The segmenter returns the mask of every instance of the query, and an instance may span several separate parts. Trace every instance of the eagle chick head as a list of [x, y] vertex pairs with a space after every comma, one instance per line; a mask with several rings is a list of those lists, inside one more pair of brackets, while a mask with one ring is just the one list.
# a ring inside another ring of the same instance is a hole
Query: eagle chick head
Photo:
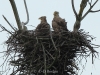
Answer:
[[47, 22], [46, 17], [47, 16], [42, 16], [39, 18], [41, 21], [41, 23]]
[[56, 16], [60, 15], [59, 14], [58, 10], [57, 12], [56, 10], [53, 15]]
[[42, 16], [38, 19], [42, 20], [46, 19], [46, 16]]

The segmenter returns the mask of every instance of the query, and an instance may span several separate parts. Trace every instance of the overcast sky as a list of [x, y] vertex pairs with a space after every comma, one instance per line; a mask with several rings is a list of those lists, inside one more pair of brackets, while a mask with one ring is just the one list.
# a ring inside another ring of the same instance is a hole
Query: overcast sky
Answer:
[[[33, 29], [41, 22], [37, 19], [42, 16], [47, 16], [47, 20], [49, 24], [51, 24], [53, 17], [53, 12], [55, 11], [59, 11], [61, 17], [66, 19], [67, 23], [68, 29], [72, 31], [75, 20], [75, 16], [73, 12], [71, 4], [71, 0], [26, 0], [29, 13], [29, 15], [30, 19], [28, 24], [27, 26], [29, 30]], [[98, 13], [92, 13], [88, 14], [82, 22], [81, 24], [81, 28], [79, 29], [83, 29], [87, 32], [89, 32], [89, 34], [95, 36], [96, 38], [97, 39], [93, 40], [93, 43], [96, 44], [100, 45], [100, 16], [100, 12], [96, 12]], [[5, 15], [7, 19], [8, 19], [10, 23], [16, 27], [17, 27], [13, 12], [9, 0], [0, 0], [0, 24], [1, 24], [9, 30], [13, 31], [10, 27], [5, 21], [2, 16], [3, 15]], [[82, 74], [81, 75], [91, 75], [92, 72], [92, 75], [99, 75], [100, 73], [100, 61], [98, 56], [97, 59], [96, 58], [93, 66], [92, 64], [91, 57], [87, 59], [87, 63], [85, 69], [84, 69]], [[15, 0], [18, 11], [20, 18], [20, 20], [25, 22], [26, 20], [26, 14], [23, 0]], [[4, 45], [3, 44], [5, 40], [6, 42], [8, 35], [6, 32], [1, 32], [0, 35], [1, 36], [0, 39], [0, 50], [1, 48], [0, 52], [6, 50], [6, 46]], [[74, 0], [75, 2], [75, 7], [77, 12], [78, 12], [80, 5], [81, 0]], [[96, 10], [96, 9], [100, 9], [100, 1], [98, 1], [98, 2], [93, 9]], [[86, 62], [83, 58], [82, 64], [85, 65], [85, 61]], [[85, 13], [89, 7], [89, 5], [88, 5], [84, 12]], [[99, 50], [100, 48], [97, 48], [99, 49], [95, 49], [99, 52], [100, 52]], [[3, 60], [1, 60], [0, 64], [3, 63]], [[81, 70], [82, 68], [82, 66], [80, 66], [80, 68]], [[80, 71], [79, 75], [82, 71], [80, 70]], [[29, 26], [32, 25], [33, 27]], [[92, 0], [94, 1], [96, 0]]]

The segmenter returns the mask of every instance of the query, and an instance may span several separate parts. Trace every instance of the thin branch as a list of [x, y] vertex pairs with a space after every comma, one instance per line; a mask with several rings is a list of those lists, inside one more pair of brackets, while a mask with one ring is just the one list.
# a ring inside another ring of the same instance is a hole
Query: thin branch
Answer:
[[5, 20], [14, 31], [16, 31], [13, 27], [9, 22], [5, 16], [3, 15], [2, 15]]
[[17, 24], [19, 30], [22, 30], [21, 22], [19, 17], [18, 13], [15, 2], [13, 1], [15, 0], [9, 0], [13, 10], [14, 14]]
[[93, 5], [92, 4], [88, 10], [81, 19], [82, 21], [86, 16], [91, 10], [98, 1], [99, 0], [96, 0]]
[[24, 0], [24, 3], [26, 11], [27, 16], [27, 20], [24, 24], [24, 25], [28, 24], [29, 20], [29, 15], [27, 7], [26, 0]]
[[11, 35], [13, 34], [0, 24], [0, 27], [4, 30], [11, 34]]
[[88, 0], [88, 2], [91, 8], [92, 0], [91, 1], [90, 3]]
[[74, 6], [74, 0], [71, 0], [72, 6], [73, 11], [77, 19], [78, 16]]
[[78, 16], [81, 18], [83, 13], [83, 11], [87, 5], [88, 0], [82, 0], [80, 6], [80, 8]]
[[96, 0], [92, 6], [90, 7], [93, 8], [94, 6], [98, 1], [99, 0]]
[[90, 12], [92, 13], [99, 12], [100, 10], [100, 9], [98, 10], [94, 10], [96, 11], [91, 10]]

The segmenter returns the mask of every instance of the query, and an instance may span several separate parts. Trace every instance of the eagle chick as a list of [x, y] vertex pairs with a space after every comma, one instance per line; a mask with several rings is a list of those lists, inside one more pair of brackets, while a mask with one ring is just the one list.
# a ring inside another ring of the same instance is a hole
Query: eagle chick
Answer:
[[41, 20], [40, 24], [38, 24], [37, 28], [36, 26], [35, 34], [38, 36], [49, 35], [50, 31], [50, 25], [47, 23], [46, 16], [43, 16], [39, 18]]
[[54, 15], [54, 17], [52, 21], [52, 25], [53, 29], [55, 32], [68, 31], [66, 23], [67, 24], [67, 22], [65, 22], [65, 19], [63, 19], [59, 16], [59, 12], [55, 11], [53, 15]]

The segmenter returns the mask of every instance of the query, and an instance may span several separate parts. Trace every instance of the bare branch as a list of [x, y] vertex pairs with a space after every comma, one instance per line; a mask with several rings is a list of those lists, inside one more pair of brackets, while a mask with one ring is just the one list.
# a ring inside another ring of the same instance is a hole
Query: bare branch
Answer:
[[90, 3], [88, 0], [88, 2], [91, 8], [92, 3], [92, 0], [91, 1]]
[[79, 15], [78, 13], [79, 19], [81, 19], [82, 15], [84, 10], [87, 5], [88, 0], [82, 0], [80, 6]]
[[81, 6], [83, 8], [85, 8], [87, 6], [87, 2], [90, 0], [82, 0], [81, 3], [80, 7]]
[[93, 5], [92, 4], [88, 10], [81, 19], [82, 21], [86, 16], [91, 10], [98, 1], [99, 0], [96, 0]]
[[13, 34], [0, 24], [0, 27], [5, 31], [6, 31], [12, 35]]
[[99, 12], [100, 10], [100, 9], [98, 10], [94, 10], [96, 11], [91, 10], [90, 12], [92, 13]]
[[99, 0], [96, 0], [92, 6], [90, 7], [93, 8], [94, 6], [98, 1]]
[[25, 7], [27, 16], [27, 21], [23, 24], [26, 25], [29, 21], [29, 15], [27, 7], [26, 0], [24, 0]]
[[19, 17], [18, 13], [15, 2], [13, 1], [15, 0], [9, 0], [13, 10], [14, 14], [17, 24], [19, 30], [22, 30], [21, 22]]
[[[88, 0], [82, 0], [80, 6], [79, 12], [77, 16], [76, 17], [76, 21], [73, 28], [73, 32], [76, 32], [74, 33], [78, 32], [79, 29], [81, 24], [81, 20], [83, 12], [83, 11], [87, 5]], [[73, 1], [73, 0], [72, 1], [72, 5], [75, 5], [74, 4]], [[75, 12], [74, 7], [74, 6], [73, 6], [73, 9]]]
[[74, 0], [71, 0], [72, 6], [73, 11], [77, 19], [78, 16], [74, 6]]
[[14, 31], [16, 31], [6, 18], [4, 15], [2, 15], [5, 20]]

